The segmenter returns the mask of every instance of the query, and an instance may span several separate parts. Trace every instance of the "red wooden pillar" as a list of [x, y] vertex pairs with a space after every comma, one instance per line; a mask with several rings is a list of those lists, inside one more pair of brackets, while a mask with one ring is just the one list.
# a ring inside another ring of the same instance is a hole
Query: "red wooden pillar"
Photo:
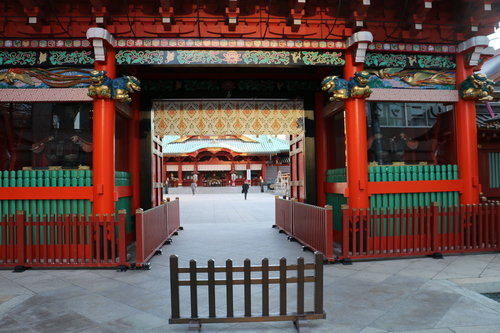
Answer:
[[[298, 156], [297, 151], [299, 147], [299, 143], [298, 136], [296, 135], [292, 135], [290, 141], [294, 141], [293, 142], [290, 147], [290, 154], [291, 152], [290, 161], [290, 178], [289, 180], [291, 184], [297, 181], [298, 179], [298, 175], [297, 177], [299, 167], [298, 164]], [[293, 198], [297, 198], [299, 197], [298, 188], [297, 186], [290, 186], [291, 190], [290, 193], [290, 197]]]
[[327, 146], [326, 123], [323, 117], [322, 112], [324, 101], [324, 97], [323, 93], [315, 93], [315, 125], [316, 135], [315, 140], [316, 155], [317, 199], [317, 206], [324, 207], [326, 204], [325, 186], [327, 166], [327, 153], [328, 155]]
[[[115, 202], [118, 198], [115, 189], [115, 101], [111, 99], [95, 98], [93, 108], [93, 207], [93, 214], [110, 214], [115, 213]], [[95, 52], [95, 59], [94, 70], [105, 70], [108, 76], [112, 79], [116, 77], [115, 54], [113, 45], [114, 39], [107, 30], [100, 28], [90, 28], [87, 33], [87, 38], [91, 40], [93, 44]]]
[[195, 161], [194, 165], [193, 174], [193, 182], [195, 177], [196, 177], [196, 184], [199, 185], [200, 181], [198, 174], [198, 165], [196, 161]]
[[246, 177], [245, 175], [246, 180], [250, 182], [250, 186], [251, 184], [251, 169], [250, 160], [247, 160], [246, 169]]
[[[458, 164], [459, 177], [463, 182], [463, 190], [460, 196], [460, 204], [464, 205], [471, 204], [478, 204], [481, 188], [479, 183], [478, 162], [477, 128], [476, 123], [476, 100], [465, 100], [459, 97], [456, 107], [456, 128]], [[459, 45], [459, 53], [456, 58], [456, 79], [457, 89], [459, 89], [459, 85], [470, 75], [474, 73], [475, 68], [478, 64], [478, 60], [483, 50], [488, 47], [489, 39], [484, 36], [478, 36], [470, 39]]]
[[180, 186], [181, 188], [183, 182], [182, 165], [183, 163], [181, 159], [179, 159], [178, 172], [178, 186]]
[[295, 174], [295, 184], [294, 189], [295, 187], [296, 196], [292, 196], [298, 200], [298, 201], [303, 203], [305, 200], [305, 191], [304, 193], [305, 185], [305, 155], [304, 151], [305, 143], [305, 131], [302, 135], [301, 140], [297, 142], [296, 147], [300, 150], [296, 155], [297, 166]]
[[231, 186], [235, 186], [236, 175], [234, 159], [234, 155], [233, 157], [233, 160], [231, 162], [231, 168], [230, 172]]
[[131, 136], [131, 157], [129, 163], [129, 169], [131, 173], [132, 193], [132, 212], [134, 212], [140, 208], [140, 141], [139, 137], [140, 103], [140, 93], [135, 93], [132, 97], [132, 103], [133, 117], [130, 123], [130, 128], [129, 132]]
[[[346, 125], [346, 153], [347, 175], [347, 184], [348, 188], [346, 192], [348, 197], [348, 204], [350, 208], [365, 208], [369, 207], [368, 183], [368, 167], [367, 144], [366, 119], [366, 104], [365, 99], [354, 98], [350, 98], [345, 101]], [[347, 80], [354, 76], [355, 72], [364, 70], [364, 54], [369, 42], [374, 37], [368, 32], [359, 32], [351, 36], [347, 41], [348, 49], [346, 52], [346, 63], [344, 69], [344, 78]]]

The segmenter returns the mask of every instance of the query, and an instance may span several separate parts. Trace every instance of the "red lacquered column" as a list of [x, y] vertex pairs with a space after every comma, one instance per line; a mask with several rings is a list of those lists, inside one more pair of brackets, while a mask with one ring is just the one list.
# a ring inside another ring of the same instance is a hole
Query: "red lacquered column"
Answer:
[[[368, 183], [368, 167], [367, 144], [366, 119], [366, 103], [364, 98], [350, 98], [345, 101], [346, 143], [347, 187], [348, 204], [350, 208], [365, 208], [369, 207]], [[364, 70], [364, 63], [355, 61], [356, 49], [352, 47], [346, 51], [346, 63], [344, 69], [344, 77], [347, 81], [358, 71]]]
[[[93, 214], [110, 214], [115, 213], [115, 201], [117, 201], [117, 195], [115, 191], [115, 102], [113, 99], [94, 98], [93, 123]], [[101, 44], [101, 49], [104, 49], [104, 60], [98, 60], [97, 54], [94, 66], [94, 70], [104, 70], [111, 79], [116, 77], [115, 55], [114, 46], [109, 42], [113, 40], [105, 29], [93, 28], [98, 29], [96, 34], [90, 35], [90, 29], [86, 36], [94, 42], [94, 47]]]
[[[464, 205], [479, 204], [481, 188], [479, 183], [478, 170], [478, 157], [476, 115], [476, 100], [465, 100], [459, 97], [456, 107], [456, 128], [458, 168], [459, 177], [463, 182], [463, 190], [460, 196], [460, 204]], [[489, 39], [484, 36], [479, 36], [462, 43], [459, 47], [459, 53], [456, 58], [456, 79], [457, 89], [460, 89], [460, 85], [468, 76], [473, 74], [477, 63], [477, 58], [488, 45]], [[467, 54], [468, 61], [464, 60]]]

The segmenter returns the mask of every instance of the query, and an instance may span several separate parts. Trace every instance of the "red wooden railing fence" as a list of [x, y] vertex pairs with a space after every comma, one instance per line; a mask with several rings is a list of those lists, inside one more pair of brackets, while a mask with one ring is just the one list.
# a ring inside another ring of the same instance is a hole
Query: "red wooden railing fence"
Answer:
[[51, 215], [49, 219], [46, 215], [26, 215], [24, 211], [18, 211], [16, 215], [4, 215], [0, 224], [0, 267], [14, 267], [19, 266], [30, 267], [112, 267], [127, 264], [126, 243], [126, 211], [121, 210], [117, 222], [114, 213], [110, 216], [88, 215]]
[[333, 243], [332, 207], [328, 205], [323, 208], [298, 202], [294, 202], [293, 206], [294, 210], [293, 217], [293, 237], [302, 244], [314, 251], [318, 251], [323, 253], [325, 258], [330, 261], [334, 261]]
[[167, 201], [158, 206], [145, 211], [141, 209], [136, 209], [136, 264], [140, 266], [146, 265], [149, 260], [169, 239], [180, 227], [180, 213], [179, 198], [173, 201]]
[[314, 252], [322, 252], [325, 259], [329, 261], [334, 261], [333, 241], [332, 208], [328, 205], [323, 208], [317, 206], [301, 203], [294, 199], [290, 200], [282, 199], [277, 196], [275, 200], [276, 212], [276, 227]]
[[293, 204], [294, 200], [286, 200], [284, 196], [281, 200], [277, 195], [275, 198], [275, 225], [282, 231], [289, 235], [293, 235]]
[[167, 237], [171, 237], [176, 231], [180, 229], [180, 206], [178, 198], [175, 199], [177, 200], [167, 202]]
[[342, 208], [342, 240], [337, 240], [343, 247], [338, 259], [351, 258], [376, 258], [399, 257], [440, 253], [453, 253], [495, 251], [500, 250], [500, 207], [499, 203], [461, 206], [441, 207], [436, 202], [432, 206], [424, 207], [406, 207], [386, 209], [351, 209], [345, 204]]

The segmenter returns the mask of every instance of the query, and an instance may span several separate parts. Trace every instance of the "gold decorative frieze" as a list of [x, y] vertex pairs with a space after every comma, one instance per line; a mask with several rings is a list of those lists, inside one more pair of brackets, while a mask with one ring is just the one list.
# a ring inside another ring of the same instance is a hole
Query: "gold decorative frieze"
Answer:
[[229, 134], [240, 135], [267, 135], [298, 134], [302, 131], [297, 125], [297, 120], [304, 116], [303, 101], [297, 100], [226, 100], [159, 100], [153, 102], [154, 122], [154, 131], [157, 136], [174, 135], [184, 136], [189, 135], [225, 135]]

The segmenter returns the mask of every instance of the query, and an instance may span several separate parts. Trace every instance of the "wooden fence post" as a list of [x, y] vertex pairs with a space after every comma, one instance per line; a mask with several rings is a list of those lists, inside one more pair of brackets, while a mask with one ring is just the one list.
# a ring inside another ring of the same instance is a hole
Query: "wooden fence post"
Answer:
[[324, 285], [323, 276], [323, 254], [320, 252], [315, 252], [315, 278], [316, 278], [314, 291], [315, 289], [314, 302], [314, 308], [315, 314], [323, 314], [323, 283]]
[[216, 304], [215, 283], [215, 262], [212, 258], [208, 262], [208, 271], [207, 269], [208, 277], [208, 295], [209, 313], [209, 317], [211, 318], [215, 318], [216, 316]]
[[19, 266], [25, 264], [25, 257], [26, 237], [26, 232], [25, 228], [26, 216], [25, 211], [19, 209], [16, 213], [16, 237], [17, 257]]
[[144, 241], [143, 210], [142, 208], [137, 208], [139, 209], [136, 209], [136, 243], [136, 262], [140, 262], [141, 263], [145, 261]]
[[286, 264], [287, 266], [286, 258], [282, 257], [279, 262], [280, 263], [279, 268], [279, 275], [280, 293], [279, 291], [280, 297], [280, 312], [279, 314], [283, 316], [286, 315], [287, 311], [287, 291], [286, 293], [287, 287], [286, 281], [287, 275], [287, 269]]
[[437, 202], [433, 202], [431, 207], [432, 211], [432, 251], [437, 252], [438, 252], [439, 248], [438, 242], [439, 232], [439, 203]]
[[127, 262], [126, 238], [126, 209], [121, 209], [120, 211], [119, 209], [118, 230], [118, 254], [120, 259], [119, 263], [122, 264], [126, 264]]
[[198, 299], [197, 286], [198, 282], [197, 277], [197, 265], [196, 260], [192, 259], [191, 259], [189, 263], [190, 287], [191, 312], [191, 318], [197, 318], [198, 316]]
[[333, 213], [332, 206], [330, 205], [325, 205], [325, 222], [326, 226], [325, 235], [326, 238], [325, 243], [326, 241], [325, 254], [326, 258], [332, 258], [334, 257], [333, 248]]
[[262, 261], [262, 302], [263, 300], [262, 307], [262, 316], [269, 316], [269, 262], [268, 258], [264, 258]]
[[351, 213], [349, 206], [350, 205], [343, 205], [341, 206], [342, 214], [342, 256], [346, 258], [350, 257], [349, 256], [349, 246], [350, 248], [349, 239], [349, 220]]
[[227, 317], [229, 318], [234, 317], [234, 310], [233, 285], [233, 263], [231, 259], [227, 259], [226, 262], [226, 293], [227, 313]]
[[248, 258], [244, 260], [244, 316], [247, 317], [251, 317], [251, 262]]
[[170, 271], [171, 293], [171, 315], [173, 319], [180, 319], [180, 303], [179, 282], [178, 255], [170, 255]]
[[304, 262], [304, 258], [300, 256], [297, 260], [297, 312], [299, 315], [304, 314]]

